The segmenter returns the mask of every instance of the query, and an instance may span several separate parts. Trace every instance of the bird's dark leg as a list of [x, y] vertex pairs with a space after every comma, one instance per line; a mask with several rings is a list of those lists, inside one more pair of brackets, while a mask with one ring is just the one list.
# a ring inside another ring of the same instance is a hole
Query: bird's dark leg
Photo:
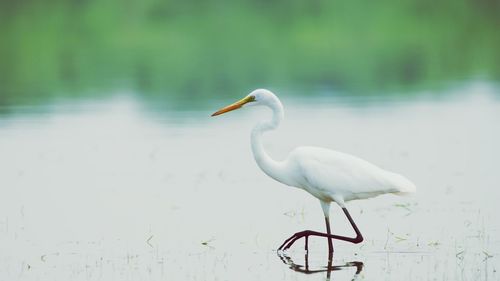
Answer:
[[[350, 214], [346, 208], [345, 207], [341, 208], [343, 209], [344, 213], [348, 219], [356, 234], [356, 237], [353, 238], [343, 237], [348, 239], [343, 241], [346, 241], [357, 244], [362, 242], [364, 239], [356, 224], [354, 222]], [[339, 239], [338, 237], [337, 239]], [[342, 240], [341, 238], [340, 240]]]
[[333, 242], [330, 247], [331, 239], [335, 239], [357, 244], [363, 241], [363, 237], [360, 232], [358, 228], [354, 222], [347, 209], [343, 206], [343, 211], [350, 223], [356, 233], [356, 237], [349, 237], [330, 234], [330, 228], [329, 221], [326, 217], [327, 233], [323, 233], [309, 230], [302, 231], [296, 233], [286, 240], [284, 242], [277, 250], [285, 250], [291, 247], [294, 243], [294, 242], [303, 237], [307, 237], [308, 242], [308, 236], [316, 236], [329, 238], [329, 252], [333, 252]]
[[[328, 235], [331, 236], [331, 230], [330, 226], [329, 217], [327, 216], [325, 216], [325, 220], [327, 232]], [[329, 237], [327, 238], [328, 242], [328, 245], [329, 253], [333, 253], [333, 242], [331, 238]]]

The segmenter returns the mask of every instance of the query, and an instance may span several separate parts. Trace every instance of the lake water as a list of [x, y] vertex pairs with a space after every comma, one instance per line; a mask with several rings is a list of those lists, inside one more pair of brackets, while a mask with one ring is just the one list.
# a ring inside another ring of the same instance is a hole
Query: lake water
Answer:
[[[131, 94], [119, 93], [106, 99], [61, 101], [39, 106], [4, 107], [0, 119], [0, 280], [326, 280], [500, 280], [499, 164], [500, 152], [500, 89], [490, 83], [474, 82], [449, 89], [442, 93], [420, 93], [409, 98], [393, 97], [356, 98], [319, 96], [307, 99], [280, 95], [286, 111], [286, 118], [280, 129], [265, 136], [266, 148], [273, 157], [280, 159], [298, 145], [316, 145], [354, 154], [388, 169], [405, 175], [417, 184], [417, 194], [407, 197], [387, 195], [368, 200], [349, 202], [348, 207], [365, 238], [360, 245], [336, 242], [333, 266], [347, 265], [331, 272], [325, 271], [327, 263], [326, 240], [312, 237], [307, 262], [302, 241], [297, 242], [286, 257], [279, 258], [275, 249], [292, 233], [306, 229], [324, 231], [323, 215], [317, 200], [303, 191], [281, 185], [265, 176], [254, 163], [249, 144], [249, 132], [256, 120], [270, 116], [266, 109], [250, 108], [213, 118], [208, 116], [231, 100], [219, 100], [195, 109], [162, 109]], [[332, 227], [335, 234], [353, 233], [338, 207], [332, 207]], [[305, 275], [306, 269], [319, 272]]]

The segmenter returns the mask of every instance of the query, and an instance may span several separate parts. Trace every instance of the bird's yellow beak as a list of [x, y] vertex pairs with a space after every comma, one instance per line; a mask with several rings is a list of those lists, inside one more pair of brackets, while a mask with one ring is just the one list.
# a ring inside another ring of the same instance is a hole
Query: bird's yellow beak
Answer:
[[255, 97], [253, 96], [248, 96], [234, 103], [222, 108], [211, 115], [212, 116], [216, 116], [233, 110], [241, 108], [244, 104], [255, 101]]

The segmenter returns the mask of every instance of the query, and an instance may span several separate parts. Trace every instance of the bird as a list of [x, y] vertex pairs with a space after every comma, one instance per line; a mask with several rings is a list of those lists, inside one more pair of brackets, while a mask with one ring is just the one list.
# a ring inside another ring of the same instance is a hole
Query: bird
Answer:
[[[263, 106], [272, 110], [272, 119], [258, 122], [251, 131], [251, 147], [254, 159], [262, 171], [273, 179], [283, 184], [305, 190], [319, 200], [324, 216], [326, 227], [326, 233], [309, 230], [297, 232], [283, 242], [277, 251], [287, 251], [298, 239], [305, 238], [305, 250], [308, 251], [308, 238], [312, 236], [327, 237], [329, 253], [333, 253], [333, 239], [357, 244], [365, 240], [346, 207], [346, 202], [353, 200], [372, 198], [383, 194], [391, 193], [399, 195], [414, 193], [416, 189], [415, 184], [405, 177], [399, 174], [385, 170], [365, 160], [349, 154], [320, 147], [306, 146], [297, 147], [290, 152], [284, 160], [275, 160], [265, 150], [262, 139], [264, 133], [278, 128], [284, 118], [284, 108], [279, 98], [272, 91], [265, 89], [256, 89], [240, 100], [222, 108], [210, 116], [217, 116], [237, 109], [255, 106]], [[349, 237], [332, 234], [329, 217], [331, 202], [338, 204], [342, 209], [356, 235], [355, 237]]]

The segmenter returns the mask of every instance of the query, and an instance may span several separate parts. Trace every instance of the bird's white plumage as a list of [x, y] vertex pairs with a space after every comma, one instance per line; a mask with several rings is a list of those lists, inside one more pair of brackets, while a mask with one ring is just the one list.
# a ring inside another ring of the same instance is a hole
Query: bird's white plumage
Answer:
[[318, 147], [298, 147], [292, 151], [284, 162], [284, 167], [292, 176], [293, 181], [292, 185], [304, 189], [319, 199], [326, 202], [335, 201], [341, 204], [346, 201], [357, 199], [364, 199], [387, 193], [406, 193], [415, 191], [415, 186], [408, 180], [402, 176], [382, 169], [364, 160], [348, 154]]

